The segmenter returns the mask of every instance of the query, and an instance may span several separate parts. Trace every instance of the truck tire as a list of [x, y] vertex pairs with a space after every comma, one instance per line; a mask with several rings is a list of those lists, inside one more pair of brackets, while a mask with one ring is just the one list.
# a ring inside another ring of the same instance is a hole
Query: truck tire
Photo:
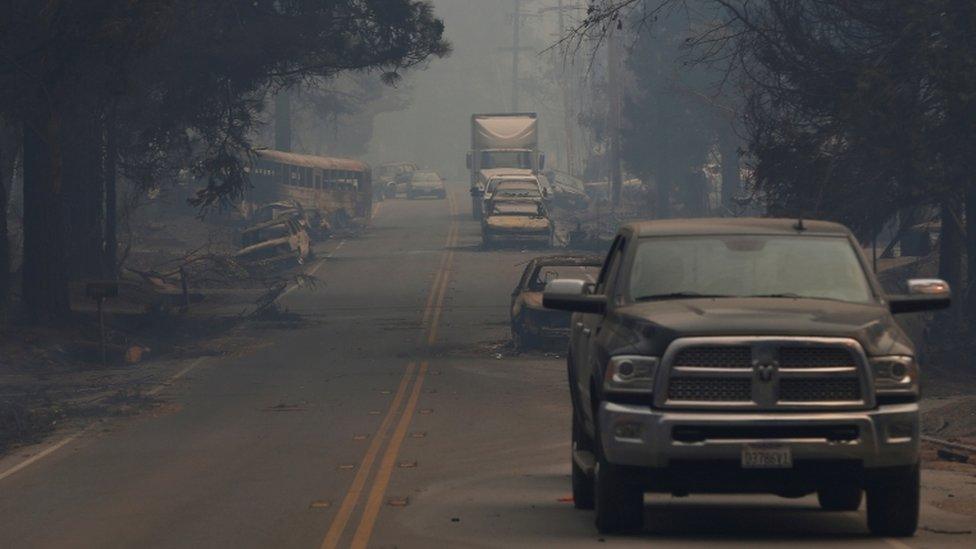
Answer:
[[817, 491], [818, 502], [821, 508], [827, 511], [855, 511], [860, 507], [863, 491], [859, 485], [855, 484], [849, 485], [831, 485], [823, 487]]
[[919, 464], [915, 465], [871, 480], [867, 488], [867, 521], [870, 532], [874, 535], [885, 537], [906, 537], [914, 535], [918, 524], [920, 501], [920, 475]]
[[643, 527], [643, 490], [629, 478], [623, 468], [609, 463], [604, 457], [599, 429], [596, 431], [594, 444], [596, 448], [597, 460], [594, 481], [595, 523], [598, 531], [603, 534], [620, 533], [638, 531]]
[[605, 534], [638, 531], [643, 527], [643, 493], [639, 486], [630, 483], [619, 467], [608, 463], [601, 457], [597, 462], [594, 482], [596, 521], [596, 527], [600, 533]]
[[574, 410], [572, 414], [572, 443], [571, 450], [572, 478], [572, 490], [575, 509], [588, 510], [594, 509], [595, 504], [594, 479], [582, 469], [578, 465], [573, 454], [575, 450], [592, 451], [592, 443], [584, 433]]

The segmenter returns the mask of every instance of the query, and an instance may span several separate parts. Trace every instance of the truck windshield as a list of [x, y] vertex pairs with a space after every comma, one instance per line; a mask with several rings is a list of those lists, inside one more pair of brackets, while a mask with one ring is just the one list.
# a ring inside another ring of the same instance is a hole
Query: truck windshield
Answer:
[[630, 275], [629, 289], [631, 298], [638, 301], [700, 297], [770, 297], [827, 299], [863, 303], [873, 301], [873, 295], [866, 276], [850, 242], [842, 237], [769, 236], [715, 236], [663, 237], [646, 238], [639, 242], [636, 256]]
[[531, 158], [530, 151], [482, 151], [480, 166], [483, 169], [500, 168], [509, 168], [532, 169]]

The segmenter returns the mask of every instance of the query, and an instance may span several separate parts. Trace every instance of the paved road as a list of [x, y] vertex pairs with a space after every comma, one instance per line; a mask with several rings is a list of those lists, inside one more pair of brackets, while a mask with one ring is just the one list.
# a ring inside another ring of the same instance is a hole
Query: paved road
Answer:
[[[305, 325], [264, 334], [274, 342], [242, 357], [189, 362], [175, 370], [173, 382], [157, 387], [155, 395], [168, 402], [154, 413], [54, 438], [46, 445], [0, 462], [0, 547], [478, 547], [634, 545], [827, 545], [885, 547], [975, 546], [973, 534], [923, 531], [910, 541], [879, 540], [867, 537], [862, 513], [821, 513], [812, 499], [652, 496], [647, 499], [647, 528], [643, 535], [602, 539], [594, 532], [591, 513], [573, 510], [569, 497], [568, 399], [562, 360], [545, 354], [510, 358], [500, 346], [507, 337], [507, 300], [513, 281], [533, 252], [480, 250], [477, 225], [468, 217], [463, 189], [453, 187], [451, 200], [384, 202], [367, 236], [330, 245], [331, 255], [311, 267], [326, 283], [314, 291], [300, 288], [285, 296], [283, 304], [309, 319]], [[927, 471], [926, 498], [932, 502], [953, 491], [973, 491], [971, 477]], [[930, 529], [951, 532], [972, 530], [973, 518], [925, 506], [922, 524]]]

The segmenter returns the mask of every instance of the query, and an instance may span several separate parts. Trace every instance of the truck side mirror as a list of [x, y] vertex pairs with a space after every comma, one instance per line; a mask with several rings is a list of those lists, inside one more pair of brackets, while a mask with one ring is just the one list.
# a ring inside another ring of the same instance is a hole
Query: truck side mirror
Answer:
[[554, 279], [547, 284], [543, 295], [543, 306], [550, 309], [584, 313], [603, 314], [606, 310], [606, 296], [590, 294], [590, 285], [586, 280], [568, 279]]
[[546, 154], [544, 153], [539, 153], [539, 157], [538, 162], [539, 166], [538, 168], [540, 172], [545, 170], [546, 158]]
[[468, 170], [471, 170], [473, 166], [473, 157], [472, 152], [468, 151], [466, 155], [466, 166]]
[[939, 279], [909, 279], [907, 284], [908, 293], [906, 295], [890, 296], [888, 300], [889, 309], [894, 314], [919, 312], [937, 310], [948, 308], [951, 304], [951, 290], [948, 283]]

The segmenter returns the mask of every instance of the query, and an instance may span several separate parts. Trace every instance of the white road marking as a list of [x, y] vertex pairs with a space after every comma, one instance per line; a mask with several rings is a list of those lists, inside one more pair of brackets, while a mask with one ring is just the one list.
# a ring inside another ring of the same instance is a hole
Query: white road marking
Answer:
[[149, 395], [155, 395], [179, 379], [198, 366], [204, 361], [206, 357], [199, 357], [190, 364], [172, 376], [164, 382], [158, 385], [146, 393]]
[[90, 428], [90, 426], [82, 430], [66, 437], [57, 443], [51, 446], [10, 468], [0, 474], [0, 481], [1, 481], [53, 453], [73, 441]]
[[883, 538], [884, 542], [892, 547], [899, 549], [914, 549], [910, 545], [893, 538]]
[[[13, 475], [27, 467], [54, 453], [79, 437], [93, 427], [96, 423], [92, 423], [81, 430], [73, 434], [67, 436], [63, 439], [27, 459], [0, 473], [0, 481], [1, 481]], [[204, 361], [206, 357], [199, 357], [188, 365], [170, 377], [165, 381], [148, 391], [147, 395], [156, 395], [174, 382], [178, 380], [197, 367]]]

